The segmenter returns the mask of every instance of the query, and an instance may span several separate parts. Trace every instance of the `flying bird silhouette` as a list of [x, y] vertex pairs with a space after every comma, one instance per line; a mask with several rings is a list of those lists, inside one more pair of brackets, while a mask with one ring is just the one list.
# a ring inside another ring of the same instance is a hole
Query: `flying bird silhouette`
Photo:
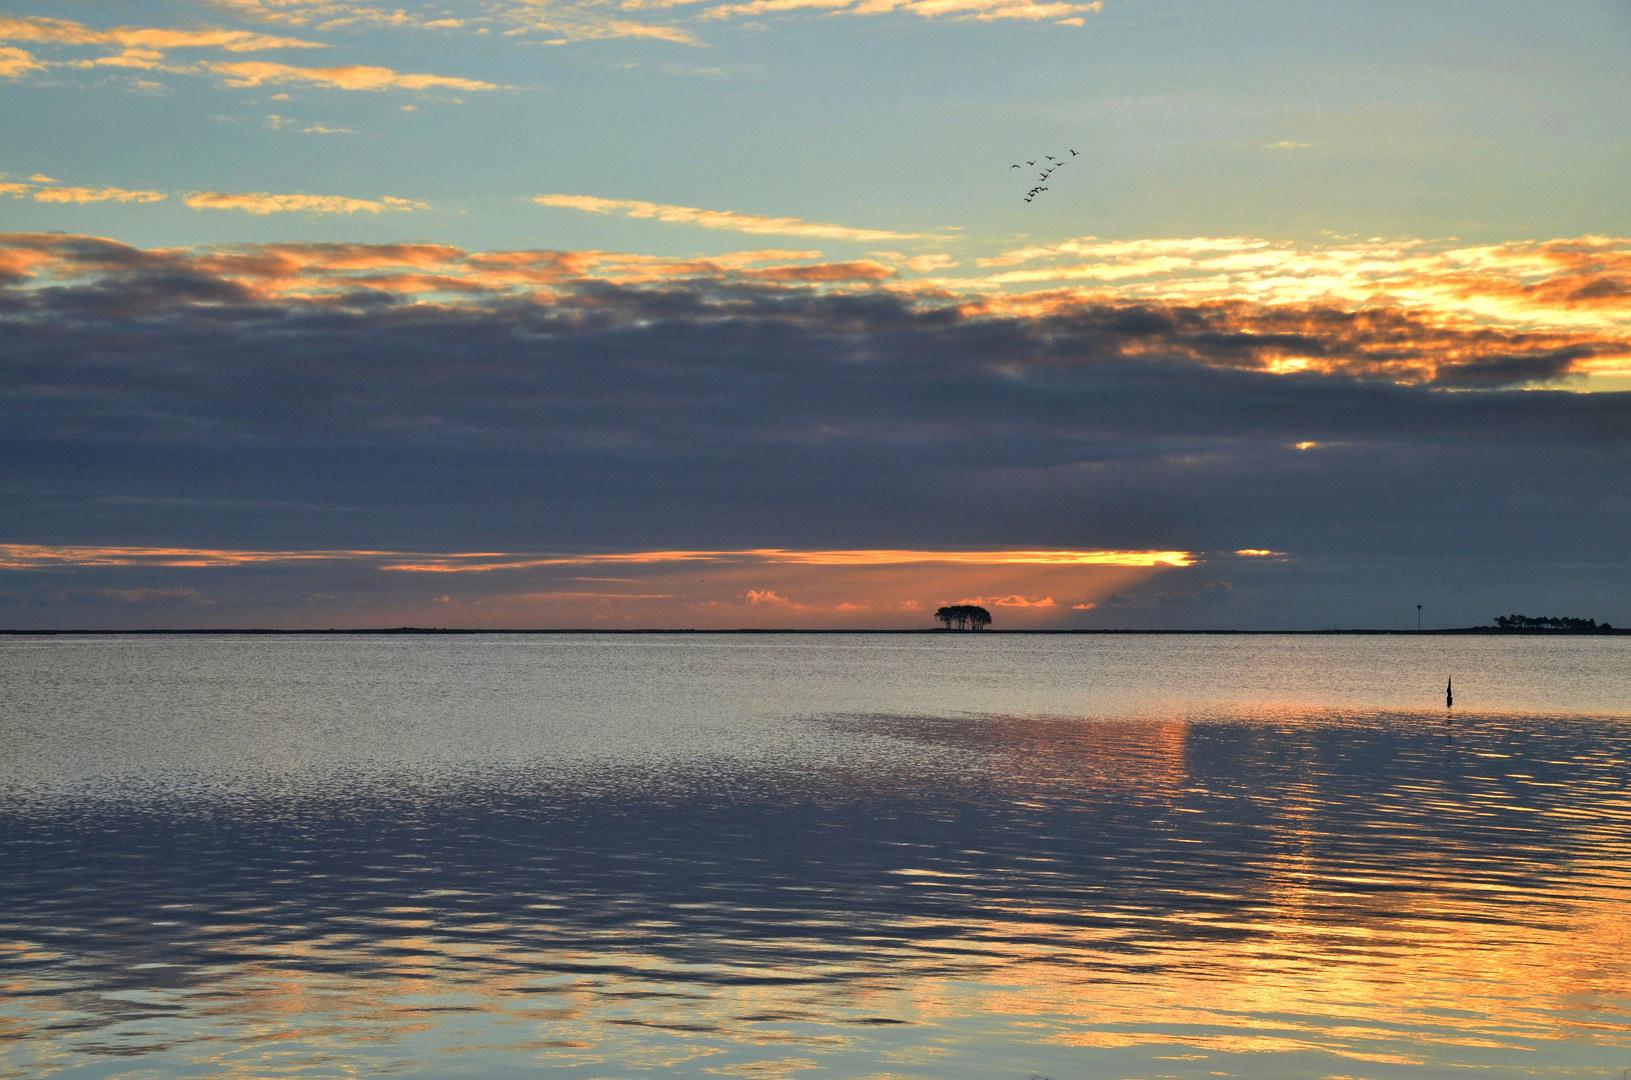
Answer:
[[[1032, 188], [1028, 191], [1023, 201], [1027, 203], [1033, 202], [1043, 192], [1051, 190], [1046, 184], [1054, 172], [1076, 156], [1080, 156], [1080, 152], [1073, 148], [1068, 148], [1069, 157], [1061, 159], [1049, 154], [1044, 154], [1041, 159], [1025, 159], [1025, 165], [1036, 166], [1040, 160], [1044, 160], [1050, 164], [1043, 165]], [[1021, 166], [1013, 163], [1009, 168], [1018, 170]]]

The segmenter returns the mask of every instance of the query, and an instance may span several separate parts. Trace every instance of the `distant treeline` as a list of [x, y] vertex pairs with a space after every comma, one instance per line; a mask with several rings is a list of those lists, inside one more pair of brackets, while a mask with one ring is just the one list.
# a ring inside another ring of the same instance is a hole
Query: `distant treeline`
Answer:
[[1495, 625], [1500, 629], [1513, 630], [1560, 630], [1586, 632], [1613, 630], [1609, 623], [1599, 623], [1591, 619], [1560, 617], [1535, 617], [1513, 614], [1494, 618]]

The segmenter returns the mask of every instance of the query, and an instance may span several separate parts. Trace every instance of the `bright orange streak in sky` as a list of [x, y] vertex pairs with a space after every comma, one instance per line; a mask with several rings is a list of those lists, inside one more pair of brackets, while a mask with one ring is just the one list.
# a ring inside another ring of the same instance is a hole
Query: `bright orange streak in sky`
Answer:
[[[751, 549], [736, 551], [665, 551], [528, 557], [524, 556], [458, 555], [428, 556], [417, 562], [381, 566], [383, 570], [426, 572], [475, 572], [557, 565], [625, 564], [653, 564], [679, 562], [759, 562], [771, 565], [875, 566], [932, 563], [975, 565], [1092, 565], [1134, 567], [1187, 566], [1193, 563], [1192, 553], [1180, 551], [980, 551], [862, 550], [796, 551], [784, 549]], [[484, 562], [466, 562], [473, 559], [489, 560]]]
[[1089, 565], [1130, 567], [1187, 566], [1194, 562], [1192, 553], [1180, 551], [1072, 551], [1068, 550], [980, 551], [864, 550], [798, 551], [783, 549], [752, 549], [736, 551], [666, 551], [556, 555], [513, 554], [496, 552], [422, 553], [359, 550], [265, 551], [147, 547], [109, 547], [0, 544], [0, 568], [20, 569], [59, 566], [132, 566], [203, 567], [286, 562], [392, 560], [382, 570], [421, 572], [474, 572], [554, 566], [606, 564], [652, 564], [682, 562], [752, 562], [792, 565], [873, 566], [931, 563], [974, 565]]
[[198, 567], [229, 566], [245, 564], [396, 557], [396, 553], [380, 551], [337, 550], [287, 551], [258, 551], [149, 547], [115, 547], [0, 544], [0, 568], [21, 569], [54, 566], [137, 566]]

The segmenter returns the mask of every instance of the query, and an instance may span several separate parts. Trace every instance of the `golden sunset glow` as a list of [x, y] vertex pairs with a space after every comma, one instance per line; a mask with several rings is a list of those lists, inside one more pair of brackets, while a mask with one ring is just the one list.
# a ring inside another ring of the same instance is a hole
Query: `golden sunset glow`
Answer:
[[380, 560], [380, 570], [429, 573], [482, 572], [555, 566], [736, 562], [814, 566], [886, 566], [931, 563], [991, 566], [1054, 566], [1179, 567], [1191, 565], [1195, 556], [1185, 551], [939, 551], [881, 550], [800, 551], [779, 549], [750, 549], [738, 551], [683, 551], [542, 555], [472, 552], [437, 554], [359, 550], [267, 551], [147, 547], [103, 547], [0, 544], [0, 565], [9, 568], [56, 565], [109, 566], [140, 565], [200, 567], [261, 563], [340, 560]]
[[[626, 286], [704, 279], [889, 291], [929, 310], [948, 304], [965, 319], [1069, 318], [1109, 307], [1148, 306], [1159, 317], [1195, 319], [1208, 336], [1129, 340], [1119, 347], [1130, 358], [1158, 348], [1204, 364], [1224, 364], [1284, 375], [1312, 373], [1382, 378], [1405, 383], [1442, 378], [1456, 370], [1515, 356], [1567, 356], [1566, 373], [1612, 377], [1631, 369], [1631, 240], [1590, 236], [1568, 240], [1462, 247], [1422, 240], [1319, 247], [1241, 238], [1122, 242], [1076, 241], [1024, 249], [981, 261], [988, 266], [1041, 262], [1035, 269], [981, 277], [910, 276], [912, 264], [939, 267], [952, 260], [937, 256], [925, 263], [886, 251], [877, 258], [822, 261], [819, 252], [744, 252], [701, 258], [669, 258], [600, 252], [506, 251], [478, 253], [441, 245], [271, 244], [155, 252], [150, 256], [178, 270], [208, 274], [259, 299], [287, 304], [343, 305], [357, 287], [391, 290], [417, 303], [457, 308], [507, 295], [545, 306], [566, 302], [574, 289], [597, 280]], [[587, 196], [537, 196], [547, 206], [654, 218], [729, 230], [823, 238], [901, 239], [906, 234]], [[93, 277], [125, 262], [116, 245], [73, 243], [52, 236], [13, 235], [0, 242], [0, 258], [38, 286]], [[180, 192], [188, 207], [250, 212], [379, 213], [428, 209], [411, 198], [262, 193]], [[164, 192], [17, 185], [40, 200], [163, 200]], [[1246, 348], [1213, 356], [1203, 343], [1230, 334]], [[1049, 268], [1049, 260], [1086, 256], [1095, 261]], [[1089, 289], [1057, 283], [1092, 278]]]
[[631, 563], [635, 564], [736, 562], [755, 561], [770, 565], [860, 567], [937, 563], [986, 566], [1056, 566], [1179, 567], [1191, 565], [1193, 557], [1189, 552], [1075, 551], [933, 551], [887, 550], [802, 551], [778, 549], [753, 549], [738, 551], [661, 551], [628, 553], [545, 556], [462, 554], [428, 557], [417, 562], [383, 565], [384, 570], [422, 572], [481, 572], [532, 567]]
[[[539, 554], [491, 552], [424, 553], [359, 550], [270, 551], [150, 547], [60, 546], [0, 544], [0, 568], [19, 571], [113, 568], [213, 572], [257, 567], [272, 573], [280, 566], [382, 574], [405, 585], [421, 577], [431, 579], [428, 594], [414, 600], [382, 599], [366, 608], [367, 619], [422, 625], [637, 627], [641, 626], [752, 627], [846, 626], [929, 627], [936, 607], [954, 603], [978, 604], [996, 612], [998, 628], [1037, 627], [1055, 623], [1073, 612], [1093, 610], [1108, 597], [1161, 574], [1197, 565], [1199, 555], [1180, 551], [993, 550], [989, 551], [751, 549]], [[204, 609], [211, 606], [209, 578], [186, 578], [185, 585], [145, 586], [100, 594], [123, 605], [173, 602]], [[307, 616], [334, 624], [331, 614]]]

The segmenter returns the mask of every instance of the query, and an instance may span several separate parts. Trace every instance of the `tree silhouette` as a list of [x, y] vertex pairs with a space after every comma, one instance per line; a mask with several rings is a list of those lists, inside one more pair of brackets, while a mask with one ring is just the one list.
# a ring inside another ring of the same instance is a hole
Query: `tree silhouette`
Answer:
[[948, 631], [954, 622], [960, 630], [980, 630], [991, 624], [992, 617], [988, 610], [977, 605], [960, 604], [940, 607], [933, 616], [942, 622]]
[[1496, 627], [1507, 630], [1565, 630], [1583, 632], [1612, 630], [1611, 624], [1606, 623], [1598, 623], [1594, 620], [1569, 617], [1535, 617], [1514, 614], [1495, 618]]

